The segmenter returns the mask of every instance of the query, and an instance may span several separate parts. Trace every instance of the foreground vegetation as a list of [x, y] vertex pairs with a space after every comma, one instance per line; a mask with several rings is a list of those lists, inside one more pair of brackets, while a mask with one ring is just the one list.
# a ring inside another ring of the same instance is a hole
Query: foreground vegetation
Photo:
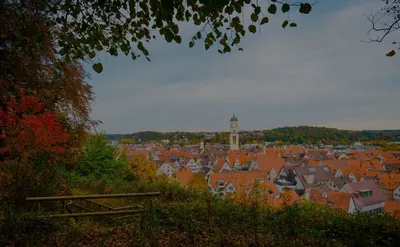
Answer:
[[[146, 211], [139, 220], [128, 223], [121, 221], [114, 221], [102, 219], [56, 220], [37, 220], [25, 221], [20, 226], [23, 231], [17, 235], [20, 242], [30, 245], [54, 246], [397, 246], [400, 235], [400, 222], [387, 215], [371, 215], [359, 214], [349, 215], [340, 211], [333, 211], [323, 206], [319, 206], [306, 201], [299, 204], [277, 210], [256, 203], [244, 204], [238, 204], [229, 199], [224, 200], [213, 197], [209, 192], [183, 188], [175, 182], [167, 182], [163, 181], [149, 182], [140, 181], [128, 182], [118, 178], [114, 183], [108, 185], [103, 181], [91, 182], [86, 180], [74, 181], [75, 190], [85, 190], [94, 193], [102, 193], [106, 192], [115, 193], [161, 191], [161, 198], [137, 200], [133, 203], [140, 203], [146, 206]], [[134, 202], [127, 200], [113, 201], [120, 205], [126, 205]]]

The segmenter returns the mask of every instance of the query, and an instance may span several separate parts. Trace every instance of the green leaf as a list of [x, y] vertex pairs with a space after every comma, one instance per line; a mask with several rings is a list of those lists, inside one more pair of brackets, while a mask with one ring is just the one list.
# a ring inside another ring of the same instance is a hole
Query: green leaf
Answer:
[[256, 26], [254, 25], [249, 25], [248, 30], [252, 33], [256, 33]]
[[397, 53], [393, 50], [391, 51], [385, 55], [388, 57], [392, 57]]
[[277, 8], [275, 4], [271, 4], [268, 9], [268, 12], [271, 14], [275, 14], [277, 12]]
[[287, 28], [285, 27], [289, 24], [288, 20], [285, 20], [282, 25], [283, 28]]
[[243, 25], [239, 24], [238, 23], [235, 27], [235, 31], [237, 32], [241, 32], [243, 29]]
[[312, 9], [312, 6], [308, 3], [304, 3], [304, 4], [302, 3], [299, 9], [299, 12], [305, 14], [309, 14]]
[[297, 24], [295, 23], [290, 23], [290, 27], [297, 27]]
[[282, 6], [282, 12], [285, 13], [289, 11], [290, 9], [290, 5], [288, 3], [284, 3]]
[[198, 39], [201, 39], [201, 32], [197, 32], [197, 34], [196, 35]]
[[207, 43], [205, 43], [205, 48], [207, 51], [210, 47], [211, 46]]
[[253, 22], [257, 22], [258, 18], [258, 15], [254, 13], [251, 14], [251, 19]]
[[63, 48], [58, 51], [58, 52], [60, 56], [64, 56], [65, 54], [65, 48]]
[[175, 34], [179, 33], [179, 29], [178, 25], [175, 25], [171, 28], [174, 34]]
[[0, 36], [0, 38], [5, 38], [9, 35], [6, 33], [1, 33]]
[[181, 44], [182, 39], [181, 36], [177, 35], [174, 37], [174, 39], [177, 44]]
[[139, 42], [138, 43], [137, 48], [141, 51], [142, 51], [145, 56], [148, 56], [149, 54], [148, 50], [144, 47], [143, 43], [141, 41]]
[[103, 71], [103, 67], [101, 63], [96, 63], [94, 64], [93, 65], [93, 70], [97, 72], [97, 73], [101, 73]]
[[191, 40], [191, 42], [189, 42], [189, 46], [191, 49], [194, 45], [194, 44]]
[[89, 58], [92, 59], [96, 56], [96, 53], [93, 51], [89, 53]]
[[265, 24], [269, 22], [269, 18], [268, 17], [264, 17], [261, 21], [260, 23], [261, 25]]
[[174, 34], [169, 30], [166, 30], [165, 35], [164, 33], [165, 39], [168, 43], [172, 42], [173, 38], [174, 38]]

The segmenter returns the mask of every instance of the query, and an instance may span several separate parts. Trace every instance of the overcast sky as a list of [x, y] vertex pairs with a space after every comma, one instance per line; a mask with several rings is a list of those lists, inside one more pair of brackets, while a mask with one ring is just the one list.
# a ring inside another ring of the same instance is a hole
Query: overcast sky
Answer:
[[238, 116], [240, 129], [267, 129], [283, 126], [309, 125], [334, 127], [344, 129], [400, 129], [400, 68], [400, 55], [388, 59], [385, 54], [394, 47], [390, 44], [400, 37], [391, 36], [383, 44], [368, 44], [361, 41], [368, 39], [367, 32], [370, 27], [365, 15], [382, 5], [380, 0], [322, 0], [319, 4], [315, 5], [310, 15], [294, 15], [290, 17], [299, 24], [297, 28], [281, 29], [282, 18], [278, 17], [271, 18], [269, 23], [263, 27], [261, 33], [245, 37], [242, 43], [243, 52], [235, 51], [227, 55], [219, 55], [216, 46], [205, 52], [203, 43], [190, 50], [187, 44], [189, 37], [198, 31], [190, 27], [183, 28], [184, 45], [168, 44], [160, 38], [149, 45], [151, 62], [141, 59], [134, 61], [123, 55], [113, 57], [102, 54], [99, 58], [104, 66], [104, 72], [98, 75], [90, 69], [92, 76], [91, 83], [97, 98], [93, 106], [92, 118], [104, 122], [99, 128], [111, 133], [130, 133], [147, 130], [168, 131], [224, 131], [229, 129], [229, 120], [233, 112]]

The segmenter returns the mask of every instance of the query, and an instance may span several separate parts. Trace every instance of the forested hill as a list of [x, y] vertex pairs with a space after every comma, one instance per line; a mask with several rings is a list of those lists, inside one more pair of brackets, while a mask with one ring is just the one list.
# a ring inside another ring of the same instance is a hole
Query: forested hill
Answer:
[[[282, 127], [269, 130], [253, 131], [242, 131], [240, 137], [241, 143], [247, 143], [256, 142], [261, 143], [266, 141], [270, 142], [281, 141], [288, 144], [331, 144], [335, 145], [342, 144], [349, 144], [357, 141], [373, 143], [371, 142], [385, 141], [389, 142], [400, 141], [400, 130], [371, 130], [357, 131], [343, 130], [332, 128], [305, 126], [299, 126], [295, 127]], [[117, 140], [130, 139], [137, 143], [140, 139], [142, 142], [153, 141], [159, 141], [165, 139], [174, 140], [178, 141], [184, 139], [191, 143], [197, 143], [204, 137], [204, 133], [197, 132], [173, 132], [165, 133], [153, 131], [146, 131], [129, 134], [110, 134], [106, 137], [111, 140]], [[228, 140], [228, 133], [224, 132], [225, 133], [214, 133], [217, 137], [211, 137], [210, 141], [213, 142], [226, 143]]]
[[358, 131], [342, 130], [333, 128], [302, 126], [297, 127], [283, 127], [270, 130], [264, 134], [267, 141], [281, 141], [289, 143], [313, 143], [336, 144], [348, 144], [355, 141], [368, 142], [385, 140], [386, 141], [400, 141], [400, 130], [372, 130]]

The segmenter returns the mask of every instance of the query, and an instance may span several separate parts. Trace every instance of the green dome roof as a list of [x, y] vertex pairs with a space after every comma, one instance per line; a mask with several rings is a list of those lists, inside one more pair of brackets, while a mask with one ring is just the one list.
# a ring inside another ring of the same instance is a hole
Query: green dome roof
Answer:
[[238, 121], [238, 119], [233, 112], [233, 115], [231, 119], [229, 120], [232, 121]]

